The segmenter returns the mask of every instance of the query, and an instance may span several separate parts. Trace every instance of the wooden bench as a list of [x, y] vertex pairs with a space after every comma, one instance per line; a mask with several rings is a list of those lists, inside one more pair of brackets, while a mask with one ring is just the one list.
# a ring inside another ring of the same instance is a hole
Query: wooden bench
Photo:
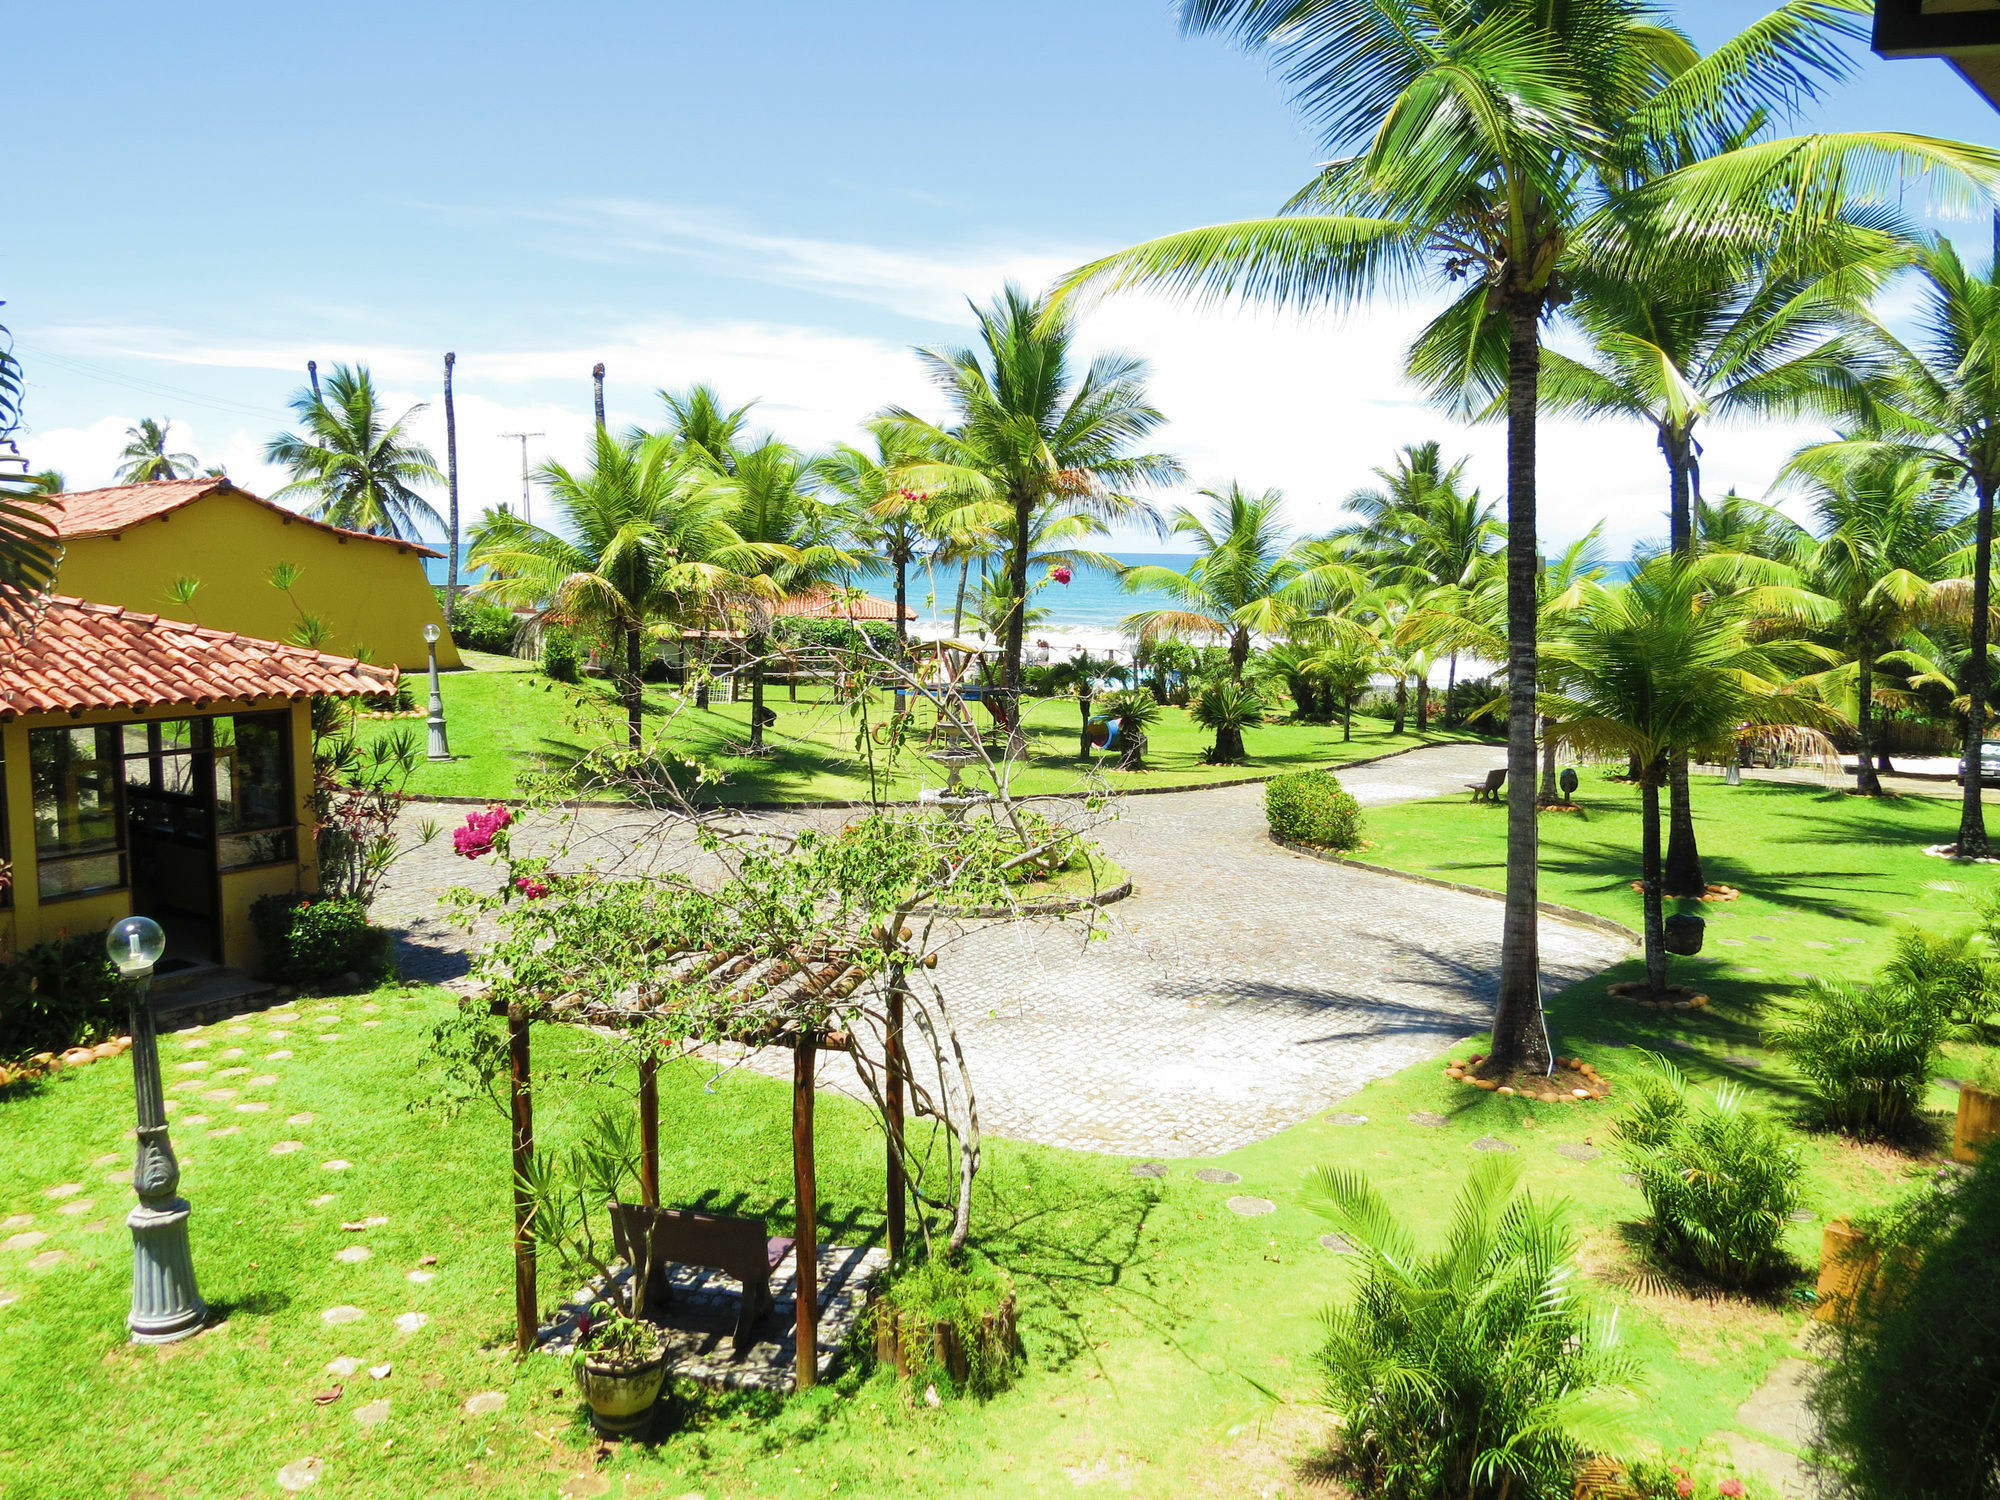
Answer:
[[1504, 784], [1507, 774], [1506, 768], [1499, 768], [1489, 772], [1485, 780], [1480, 783], [1467, 783], [1468, 788], [1472, 793], [1472, 800], [1477, 801], [1484, 800], [1494, 802], [1498, 802], [1498, 793]]
[[742, 1305], [734, 1332], [734, 1345], [739, 1354], [755, 1343], [754, 1327], [773, 1307], [769, 1281], [777, 1266], [793, 1248], [793, 1239], [769, 1236], [764, 1219], [718, 1215], [692, 1210], [613, 1203], [611, 1209], [614, 1239], [621, 1257], [636, 1268], [643, 1253], [648, 1259], [648, 1304], [664, 1305], [670, 1292], [660, 1269], [668, 1261], [723, 1271], [743, 1284]]

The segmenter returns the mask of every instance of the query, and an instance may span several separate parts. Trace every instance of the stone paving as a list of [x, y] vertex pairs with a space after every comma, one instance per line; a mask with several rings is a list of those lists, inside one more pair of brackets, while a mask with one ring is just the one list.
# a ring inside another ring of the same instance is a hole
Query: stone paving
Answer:
[[[1221, 1154], [1295, 1124], [1361, 1087], [1480, 1029], [1490, 1013], [1500, 945], [1501, 903], [1293, 855], [1267, 839], [1258, 785], [1124, 799], [1120, 818], [1097, 832], [1106, 850], [1133, 875], [1135, 896], [1105, 910], [1108, 937], [1086, 944], [1081, 924], [1046, 921], [968, 924], [936, 970], [964, 1044], [984, 1130], [1003, 1136], [1114, 1154], [1181, 1157]], [[448, 834], [393, 869], [376, 914], [402, 930], [405, 973], [439, 981], [464, 973], [467, 938], [439, 920], [435, 898], [447, 886], [493, 880], [491, 869], [452, 856]], [[1368, 805], [1461, 792], [1503, 757], [1496, 746], [1432, 746], [1342, 775], [1355, 797]], [[1626, 956], [1623, 940], [1605, 933], [1545, 919], [1541, 944], [1546, 986], [1552, 993]], [[584, 809], [580, 823], [609, 853], [639, 836], [644, 823], [619, 809]], [[821, 1086], [855, 1089], [844, 1057], [824, 1058]], [[789, 1077], [790, 1057], [750, 1055], [744, 1065]], [[771, 819], [776, 824], [850, 817], [825, 812]], [[693, 857], [664, 844], [650, 853], [660, 862]]]

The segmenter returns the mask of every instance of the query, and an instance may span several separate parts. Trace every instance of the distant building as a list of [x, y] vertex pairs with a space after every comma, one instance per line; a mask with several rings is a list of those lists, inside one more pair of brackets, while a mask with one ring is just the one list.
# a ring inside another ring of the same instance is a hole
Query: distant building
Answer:
[[[191, 620], [203, 626], [272, 641], [286, 641], [298, 626], [301, 612], [322, 618], [332, 630], [323, 648], [344, 655], [366, 654], [376, 662], [414, 670], [427, 664], [423, 625], [444, 626], [444, 617], [422, 568], [425, 559], [439, 554], [417, 543], [356, 532], [318, 522], [216, 477], [126, 485], [57, 495], [53, 512], [66, 553], [55, 585], [63, 594]], [[297, 565], [299, 578], [288, 596], [270, 583], [273, 568], [281, 562]], [[167, 591], [181, 577], [200, 582], [189, 603], [176, 602]], [[438, 643], [440, 666], [458, 667], [459, 659], [447, 630]]]
[[[781, 617], [845, 619], [855, 621], [894, 621], [897, 615], [894, 603], [864, 593], [849, 597], [830, 588], [821, 588], [786, 597], [776, 606], [775, 614]], [[916, 611], [905, 607], [905, 620], [917, 619]]]

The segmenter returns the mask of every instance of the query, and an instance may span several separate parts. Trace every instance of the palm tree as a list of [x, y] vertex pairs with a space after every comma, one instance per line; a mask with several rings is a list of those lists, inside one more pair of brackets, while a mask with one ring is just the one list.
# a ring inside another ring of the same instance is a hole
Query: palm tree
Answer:
[[929, 452], [915, 436], [892, 423], [879, 421], [868, 425], [875, 442], [873, 453], [846, 443], [837, 445], [818, 465], [818, 479], [846, 503], [845, 526], [872, 565], [885, 566], [893, 573], [897, 640], [906, 651], [908, 573], [912, 564], [935, 553], [943, 543], [938, 531], [940, 502], [927, 491], [911, 488], [904, 480], [911, 467], [928, 460]]
[[195, 476], [199, 468], [199, 460], [190, 453], [168, 453], [172, 418], [158, 419], [144, 418], [126, 431], [126, 444], [121, 452], [117, 478], [126, 483], [169, 481]]
[[[1347, 301], [1425, 280], [1459, 293], [1418, 346], [1484, 360], [1481, 344], [1506, 344], [1509, 774], [1517, 787], [1533, 780], [1535, 750], [1536, 444], [1543, 324], [1570, 296], [1577, 267], [1676, 260], [1685, 265], [1749, 244], [1808, 244], [1843, 212], [1850, 182], [1906, 168], [1988, 191], [2000, 178], [2000, 152], [1884, 131], [1775, 140], [1760, 136], [1766, 111], [1786, 111], [1845, 66], [1833, 33], [1853, 35], [1862, 0], [1791, 0], [1707, 57], [1640, 0], [1555, 5], [1529, 0], [1446, 6], [1415, 0], [1179, 0], [1187, 30], [1231, 33], [1247, 47], [1271, 50], [1335, 159], [1277, 216], [1171, 234], [1073, 270], [1058, 286], [1051, 312], [1066, 310], [1077, 292], [1140, 286], [1301, 306]], [[1531, 798], [1509, 798], [1507, 904], [1490, 1070], [1548, 1063], [1539, 996], [1536, 812]], [[1632, 187], [1642, 164], [1688, 142], [1721, 149]], [[1413, 371], [1433, 387], [1464, 390], [1464, 374], [1431, 366]]]
[[1169, 524], [1170, 534], [1193, 538], [1198, 552], [1184, 572], [1157, 563], [1121, 569], [1121, 582], [1128, 592], [1151, 591], [1169, 596], [1178, 606], [1137, 611], [1122, 622], [1122, 628], [1146, 644], [1164, 635], [1209, 634], [1228, 642], [1230, 678], [1240, 683], [1254, 635], [1277, 636], [1340, 588], [1358, 594], [1366, 585], [1359, 571], [1346, 563], [1325, 557], [1313, 558], [1293, 545], [1278, 519], [1284, 496], [1274, 489], [1255, 496], [1233, 482], [1225, 489], [1204, 489], [1199, 493], [1210, 502], [1206, 519], [1185, 507], [1176, 507]]
[[1858, 738], [1857, 791], [1870, 796], [1881, 792], [1871, 725], [1875, 703], [1888, 696], [1880, 684], [1885, 668], [1901, 668], [1904, 677], [1931, 672], [1934, 663], [1919, 628], [1948, 618], [1963, 619], [1967, 600], [1960, 576], [1972, 527], [1956, 475], [1932, 455], [1888, 452], [1862, 463], [1808, 464], [1797, 470], [1814, 493], [1819, 536], [1802, 538], [1792, 557], [1798, 584], [1812, 596], [1798, 614], [1847, 659], [1841, 667], [1818, 675], [1817, 684], [1854, 695]]
[[555, 525], [538, 525], [502, 509], [490, 509], [473, 528], [469, 563], [487, 575], [471, 592], [601, 632], [625, 648], [621, 685], [628, 721], [628, 744], [635, 750], [642, 746], [642, 641], [661, 622], [689, 610], [691, 602], [741, 587], [739, 569], [761, 565], [771, 550], [747, 544], [733, 529], [721, 504], [690, 486], [685, 461], [669, 442], [657, 438], [627, 444], [600, 430], [593, 434], [592, 466], [579, 472], [550, 461], [536, 475], [554, 505]]
[[1789, 686], [1795, 664], [1827, 653], [1798, 641], [1767, 638], [1772, 589], [1730, 589], [1726, 560], [1690, 561], [1669, 555], [1651, 561], [1624, 586], [1585, 585], [1579, 603], [1553, 621], [1546, 655], [1556, 688], [1542, 697], [1553, 739], [1581, 751], [1628, 754], [1638, 766], [1642, 800], [1642, 875], [1647, 982], [1652, 998], [1665, 998], [1664, 896], [1659, 793], [1675, 756], [1705, 754], [1719, 760], [1734, 750], [1744, 729], [1831, 749], [1817, 731], [1836, 717]]
[[[62, 555], [61, 544], [48, 514], [47, 499], [52, 492], [40, 480], [55, 474], [51, 470], [40, 476], [16, 475], [0, 469], [0, 619], [23, 640], [35, 629], [41, 604], [52, 587]], [[16, 451], [10, 439], [20, 426], [23, 385], [21, 365], [13, 353], [10, 332], [0, 324], [0, 443], [12, 456]]]
[[[1964, 731], [1965, 765], [1978, 767], [1989, 714], [1989, 660], [1993, 517], [1996, 492], [2000, 492], [2000, 256], [1982, 272], [1966, 265], [1950, 241], [1939, 237], [1914, 257], [1923, 288], [1918, 337], [1907, 342], [1878, 322], [1870, 332], [1888, 362], [1876, 399], [1861, 405], [1859, 413], [1873, 430], [1807, 451], [1802, 457], [1819, 467], [1842, 461], [1865, 462], [1884, 449], [1932, 453], [1956, 472], [1976, 496], [1968, 653], [1961, 681], [1967, 709]], [[1965, 776], [1956, 849], [1961, 856], [1983, 858], [1989, 851], [1979, 776]]]
[[1025, 750], [1017, 708], [1030, 557], [1038, 519], [1050, 508], [1102, 517], [1150, 517], [1150, 508], [1132, 492], [1138, 486], [1174, 482], [1182, 472], [1171, 457], [1132, 450], [1165, 419], [1146, 397], [1144, 362], [1123, 354], [1102, 353], [1077, 373], [1071, 321], [1010, 283], [987, 310], [976, 309], [981, 348], [921, 349], [918, 355], [953, 407], [953, 424], [942, 427], [895, 407], [884, 417], [933, 449], [937, 460], [911, 474], [917, 486], [951, 490], [1003, 508], [995, 526], [1005, 549], [1007, 594], [1017, 605], [1004, 630], [1001, 669], [1010, 756]]
[[324, 398], [307, 387], [296, 392], [290, 403], [304, 433], [279, 433], [266, 444], [265, 460], [288, 468], [293, 476], [272, 498], [295, 494], [305, 498], [304, 514], [345, 529], [414, 540], [426, 526], [441, 530], [444, 521], [413, 486], [445, 482], [428, 449], [409, 435], [409, 422], [427, 406], [419, 402], [391, 421], [383, 413], [367, 367], [337, 364], [324, 382]]
[[1697, 555], [1725, 552], [1775, 561], [1790, 556], [1805, 531], [1771, 505], [1741, 496], [1733, 489], [1716, 502], [1697, 496], [1693, 520], [1694, 548]]
[[863, 561], [853, 552], [839, 546], [840, 518], [837, 510], [817, 497], [819, 462], [775, 438], [766, 437], [751, 446], [734, 449], [727, 468], [701, 466], [692, 487], [702, 504], [716, 507], [740, 541], [758, 551], [735, 569], [743, 584], [738, 596], [747, 620], [745, 647], [752, 687], [750, 750], [761, 751], [765, 737], [764, 684], [768, 638], [778, 602], [789, 595], [827, 584], [856, 569]]
[[664, 432], [677, 450], [686, 453], [701, 452], [715, 466], [726, 470], [743, 435], [746, 419], [756, 401], [729, 409], [712, 386], [700, 382], [681, 391], [659, 390], [657, 394], [667, 410], [668, 420]]

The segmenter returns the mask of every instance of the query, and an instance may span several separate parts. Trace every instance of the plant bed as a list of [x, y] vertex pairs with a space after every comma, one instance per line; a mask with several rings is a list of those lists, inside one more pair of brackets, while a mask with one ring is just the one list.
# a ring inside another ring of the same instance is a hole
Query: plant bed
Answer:
[[1956, 1161], [1968, 1163], [1977, 1161], [1993, 1140], [2000, 1135], [2000, 1093], [1969, 1082], [1960, 1086], [1953, 1141], [1953, 1156]]
[[1488, 1075], [1477, 1071], [1485, 1056], [1476, 1053], [1464, 1062], [1447, 1059], [1443, 1076], [1455, 1082], [1462, 1082], [1481, 1090], [1548, 1103], [1579, 1103], [1605, 1099], [1611, 1091], [1609, 1082], [1590, 1064], [1574, 1057], [1557, 1058], [1554, 1072], [1546, 1075], [1516, 1071], [1505, 1075]]
[[1005, 1387], [1021, 1354], [1016, 1293], [1011, 1277], [1004, 1271], [931, 1262], [904, 1271], [871, 1307], [876, 1362], [914, 1383], [988, 1396]]
[[1607, 994], [1615, 998], [1630, 999], [1647, 1008], [1683, 1010], [1704, 1008], [1710, 1005], [1712, 999], [1709, 995], [1681, 986], [1669, 986], [1657, 997], [1645, 980], [1616, 983], [1607, 987]]

